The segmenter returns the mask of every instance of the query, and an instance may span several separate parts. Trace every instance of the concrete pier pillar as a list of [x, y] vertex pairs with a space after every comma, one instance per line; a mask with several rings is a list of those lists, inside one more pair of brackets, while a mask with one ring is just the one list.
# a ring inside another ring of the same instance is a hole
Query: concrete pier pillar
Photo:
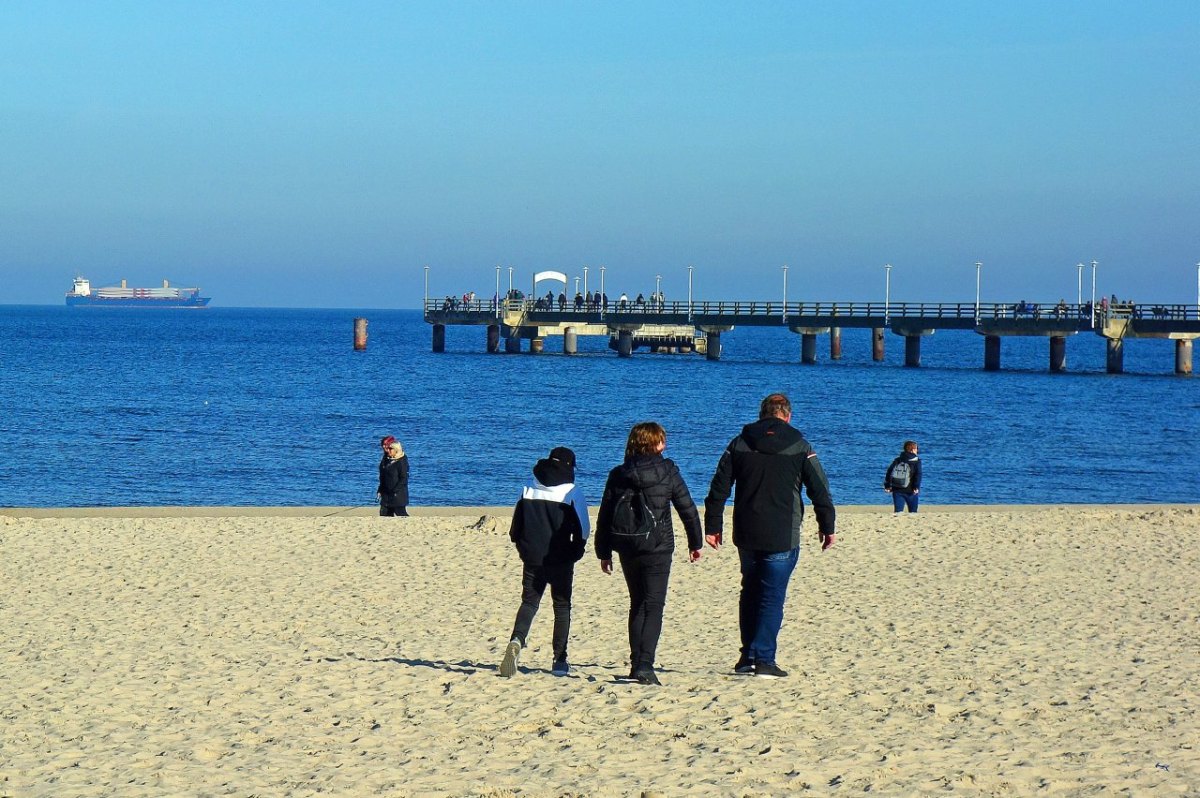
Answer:
[[[354, 342], [353, 346], [355, 351], [364, 351], [367, 347], [367, 319], [363, 318], [354, 318]], [[442, 326], [444, 336], [444, 325], [435, 325], [435, 330], [438, 326]]]
[[544, 340], [541, 338], [534, 338], [530, 340], [529, 353], [532, 354], [541, 354], [544, 349]]
[[1049, 368], [1052, 373], [1058, 373], [1066, 370], [1066, 340], [1065, 336], [1051, 336], [1049, 340]]
[[1001, 340], [1000, 336], [994, 335], [985, 335], [984, 370], [989, 371], [999, 371], [1001, 367]]
[[516, 334], [505, 337], [505, 353], [510, 354], [521, 353], [521, 339]]
[[707, 338], [706, 359], [712, 361], [719, 361], [721, 354], [721, 332], [707, 332]]
[[802, 343], [801, 352], [802, 350], [801, 362], [805, 364], [814, 364], [817, 362], [816, 345], [816, 334], [810, 333], [804, 333], [802, 336]]
[[1177, 339], [1175, 342], [1175, 374], [1188, 375], [1193, 374], [1193, 341], [1190, 339]]
[[1115, 374], [1123, 373], [1123, 339], [1109, 338], [1105, 340], [1107, 345], [1106, 362], [1106, 373]]
[[876, 362], [882, 362], [884, 359], [884, 328], [872, 328], [872, 359]]
[[842, 355], [841, 328], [835, 327], [831, 327], [830, 332], [830, 359], [836, 361], [841, 359]]
[[905, 367], [919, 367], [921, 362], [921, 335], [905, 335]]
[[500, 329], [499, 325], [489, 325], [487, 328], [487, 353], [497, 353], [499, 350]]
[[567, 327], [564, 331], [563, 350], [564, 354], [576, 354], [577, 350], [577, 334], [574, 327]]
[[436, 353], [443, 353], [445, 350], [446, 326], [442, 324], [434, 324], [432, 334], [432, 351]]
[[631, 357], [633, 350], [633, 334], [631, 330], [625, 330], [623, 329], [618, 331], [618, 356], [625, 358]]

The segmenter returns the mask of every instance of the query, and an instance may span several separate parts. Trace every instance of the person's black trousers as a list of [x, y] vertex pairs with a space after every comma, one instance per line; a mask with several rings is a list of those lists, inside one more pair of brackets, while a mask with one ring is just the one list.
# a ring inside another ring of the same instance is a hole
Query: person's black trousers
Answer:
[[671, 553], [628, 555], [620, 553], [620, 562], [630, 595], [630, 606], [628, 626], [632, 669], [653, 668], [658, 642], [660, 637], [671, 565]]
[[569, 633], [574, 563], [539, 566], [523, 565], [522, 582], [522, 601], [517, 613], [511, 638], [517, 640], [525, 647], [528, 634], [546, 588], [550, 586], [554, 616], [553, 639], [554, 662], [566, 662]]

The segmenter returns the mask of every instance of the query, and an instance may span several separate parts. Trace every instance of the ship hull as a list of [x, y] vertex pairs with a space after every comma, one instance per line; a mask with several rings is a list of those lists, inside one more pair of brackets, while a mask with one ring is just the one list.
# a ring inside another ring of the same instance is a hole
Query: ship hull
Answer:
[[210, 301], [210, 297], [191, 296], [183, 298], [165, 297], [107, 297], [93, 295], [89, 296], [67, 296], [65, 300], [67, 306], [76, 307], [131, 308], [205, 308]]

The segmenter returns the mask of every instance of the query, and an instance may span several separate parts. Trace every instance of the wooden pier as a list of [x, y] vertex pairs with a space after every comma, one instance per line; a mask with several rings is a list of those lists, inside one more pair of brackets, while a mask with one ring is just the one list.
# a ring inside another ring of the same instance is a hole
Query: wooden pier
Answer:
[[801, 363], [817, 363], [817, 336], [829, 335], [831, 360], [841, 358], [841, 328], [871, 328], [873, 360], [883, 361], [885, 330], [905, 339], [905, 366], [921, 366], [921, 338], [940, 329], [971, 330], [984, 337], [984, 369], [999, 370], [1003, 336], [1040, 336], [1049, 339], [1049, 371], [1058, 372], [1066, 370], [1066, 339], [1081, 332], [1094, 334], [1106, 339], [1108, 373], [1122, 373], [1124, 342], [1145, 337], [1175, 340], [1175, 372], [1192, 374], [1193, 340], [1200, 336], [1200, 309], [1197, 305], [1112, 303], [1094, 307], [1090, 304], [846, 302], [713, 301], [632, 302], [599, 304], [552, 303], [543, 298], [494, 301], [425, 300], [424, 320], [433, 326], [433, 351], [444, 351], [445, 325], [474, 325], [487, 327], [487, 352], [509, 352], [521, 352], [521, 340], [528, 340], [528, 352], [543, 352], [546, 337], [563, 336], [563, 353], [575, 354], [579, 335], [604, 335], [620, 357], [629, 357], [641, 346], [660, 351], [699, 352], [712, 361], [721, 358], [721, 336], [739, 327], [784, 327], [801, 336]]

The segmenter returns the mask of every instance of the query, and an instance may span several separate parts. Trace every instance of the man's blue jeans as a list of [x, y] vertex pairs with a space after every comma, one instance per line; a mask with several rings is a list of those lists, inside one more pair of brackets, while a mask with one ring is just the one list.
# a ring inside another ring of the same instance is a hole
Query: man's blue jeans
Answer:
[[781, 552], [762, 552], [739, 548], [742, 578], [742, 586], [739, 609], [739, 619], [743, 657], [758, 662], [775, 663], [778, 634], [782, 624], [787, 587], [799, 557], [799, 548]]

